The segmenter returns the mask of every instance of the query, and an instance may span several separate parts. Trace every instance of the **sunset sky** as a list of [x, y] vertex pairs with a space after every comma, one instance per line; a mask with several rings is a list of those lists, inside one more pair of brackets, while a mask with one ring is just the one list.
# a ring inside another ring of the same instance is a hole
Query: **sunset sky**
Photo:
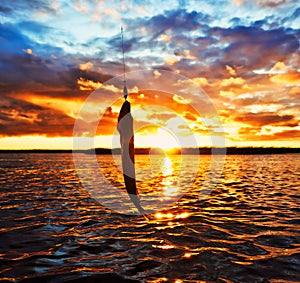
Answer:
[[[146, 1], [107, 1], [85, 0], [70, 1], [44, 0], [2, 0], [0, 4], [0, 149], [28, 148], [32, 149], [45, 148], [57, 149], [72, 148], [74, 122], [79, 120], [80, 129], [77, 133], [94, 138], [87, 129], [100, 125], [96, 131], [95, 147], [110, 147], [122, 98], [121, 78], [113, 79], [123, 73], [120, 33], [120, 27], [123, 26], [126, 69], [133, 74], [128, 76], [129, 100], [132, 105], [133, 115], [139, 128], [136, 139], [137, 146], [156, 146], [159, 138], [169, 141], [161, 147], [177, 146], [167, 129], [182, 137], [194, 134], [199, 146], [211, 145], [208, 138], [212, 133], [209, 128], [218, 136], [217, 126], [208, 126], [205, 119], [212, 119], [204, 101], [197, 105], [203, 110], [199, 114], [190, 104], [197, 103], [195, 87], [205, 92], [218, 111], [224, 130], [227, 146], [277, 146], [300, 147], [300, 100], [299, 47], [300, 7], [297, 0], [266, 0]], [[98, 88], [98, 98], [88, 102], [89, 113], [80, 111], [85, 101]], [[143, 69], [151, 70], [148, 77], [137, 76], [134, 72]], [[165, 75], [173, 73], [188, 80], [168, 80]], [[166, 90], [172, 90], [171, 94], [165, 94]], [[156, 91], [151, 91], [146, 88], [151, 87]], [[148, 80], [147, 84], [141, 80]]]

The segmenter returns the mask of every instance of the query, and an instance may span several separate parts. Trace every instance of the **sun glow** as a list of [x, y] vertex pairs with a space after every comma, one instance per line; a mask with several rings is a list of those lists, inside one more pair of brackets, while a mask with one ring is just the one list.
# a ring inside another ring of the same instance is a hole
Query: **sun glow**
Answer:
[[144, 145], [145, 147], [158, 148], [162, 149], [164, 151], [172, 150], [176, 148], [179, 148], [180, 146], [176, 137], [176, 136], [171, 133], [167, 130], [163, 128], [158, 128], [156, 133], [153, 132], [146, 135], [142, 135], [137, 132], [137, 134], [135, 134], [135, 143], [138, 145]]

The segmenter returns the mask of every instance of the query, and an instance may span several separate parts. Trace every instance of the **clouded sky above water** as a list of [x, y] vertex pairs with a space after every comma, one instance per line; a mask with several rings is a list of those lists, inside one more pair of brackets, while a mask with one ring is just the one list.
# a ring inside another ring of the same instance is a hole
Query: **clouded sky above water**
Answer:
[[[98, 1], [88, 0], [74, 1], [18, 0], [14, 1], [2, 0], [0, 4], [0, 148], [71, 148], [74, 122], [85, 99], [96, 89], [101, 87], [105, 93], [102, 100], [97, 101], [99, 108], [91, 122], [95, 124], [99, 119], [101, 111], [108, 109], [101, 121], [102, 129], [115, 128], [118, 106], [106, 105], [105, 95], [116, 95], [119, 90], [105, 82], [123, 73], [120, 34], [120, 26], [124, 27], [124, 43], [127, 71], [153, 68], [153, 78], [159, 78], [163, 70], [173, 72], [189, 79], [205, 91], [219, 112], [228, 145], [279, 146], [300, 146], [300, 84], [299, 63], [300, 7], [298, 1], [280, 0], [184, 1]], [[158, 99], [161, 106], [170, 105], [170, 97], [157, 92], [146, 92], [132, 84], [132, 108], [141, 111], [136, 113], [137, 123], [147, 120], [163, 127], [175, 120], [171, 114], [146, 106]], [[192, 110], [185, 108], [177, 113], [199, 137], [200, 146], [207, 145], [206, 133], [202, 122]], [[147, 145], [146, 138], [149, 133], [149, 144], [162, 133], [154, 129], [141, 129], [139, 146]], [[110, 131], [100, 130], [98, 146], [110, 146]], [[175, 106], [184, 104], [174, 89], [173, 101]], [[183, 127], [175, 133], [184, 135]]]

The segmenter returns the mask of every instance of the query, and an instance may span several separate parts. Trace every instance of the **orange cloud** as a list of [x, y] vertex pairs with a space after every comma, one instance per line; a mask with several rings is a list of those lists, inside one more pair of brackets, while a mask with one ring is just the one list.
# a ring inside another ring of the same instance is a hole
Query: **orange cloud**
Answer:
[[244, 140], [251, 141], [275, 141], [281, 140], [283, 141], [295, 139], [300, 137], [300, 130], [285, 130], [278, 132], [267, 134], [265, 134], [261, 133], [260, 128], [255, 128], [244, 127], [240, 128], [238, 133], [241, 138], [242, 136]]
[[286, 68], [286, 66], [284, 62], [280, 61], [278, 61], [272, 68], [270, 71], [270, 73], [281, 73], [285, 72]]
[[182, 96], [175, 94], [173, 96], [173, 100], [178, 103], [181, 104], [188, 104], [192, 101], [190, 100], [182, 97]]
[[80, 66], [80, 70], [84, 71], [89, 70], [91, 70], [93, 67], [93, 63], [89, 61], [85, 63], [78, 65]]
[[30, 55], [34, 54], [33, 53], [32, 49], [28, 48], [29, 49], [23, 49], [24, 52]]
[[61, 112], [66, 114], [68, 116], [74, 118], [76, 118], [79, 111], [82, 106], [83, 101], [78, 99], [73, 99], [73, 100], [61, 98], [56, 98], [45, 96], [31, 94], [27, 94], [21, 97], [23, 99], [28, 102], [32, 103], [36, 105], [50, 109], [57, 110]]
[[96, 135], [113, 135], [113, 134], [116, 129], [117, 124], [118, 114], [117, 112], [113, 112], [112, 107], [108, 107], [105, 111], [98, 124]]
[[154, 72], [153, 73], [155, 78], [158, 79], [161, 75], [161, 74], [158, 70], [154, 70]]
[[190, 50], [186, 49], [184, 50], [185, 56], [185, 58], [191, 60], [198, 60], [195, 56], [191, 55], [191, 54]]
[[231, 66], [227, 65], [226, 64], [226, 69], [229, 73], [231, 76], [236, 76], [236, 72]]
[[300, 87], [294, 87], [289, 90], [289, 94], [294, 96], [295, 95], [300, 95]]
[[246, 82], [243, 78], [239, 77], [230, 77], [229, 79], [225, 79], [221, 81], [220, 85], [223, 87], [225, 87], [233, 85], [241, 85], [245, 83]]
[[277, 83], [292, 85], [300, 84], [300, 73], [298, 72], [290, 72], [285, 74], [281, 74], [275, 75], [270, 77], [270, 81]]
[[85, 14], [89, 13], [89, 7], [83, 5], [80, 0], [77, 0], [73, 5], [74, 9], [81, 12]]
[[14, 136], [41, 135], [49, 137], [66, 136], [72, 136], [74, 121], [74, 119], [57, 110], [47, 108], [39, 106], [23, 101], [19, 101], [11, 100], [10, 103], [14, 105], [14, 109], [10, 109], [10, 105], [6, 106], [2, 106], [2, 111], [0, 117], [0, 125], [1, 131], [0, 136], [3, 137]]
[[295, 117], [292, 115], [280, 115], [272, 113], [245, 113], [240, 116], [235, 117], [233, 121], [249, 124], [254, 126], [275, 125], [288, 125], [294, 121], [295, 123]]
[[79, 87], [80, 90], [85, 91], [94, 90], [100, 88], [103, 84], [99, 82], [95, 82], [91, 80], [83, 79], [85, 78], [80, 77], [77, 81], [77, 83]]
[[165, 43], [170, 41], [171, 40], [171, 36], [166, 34], [161, 34], [159, 38], [161, 41], [165, 42]]
[[204, 77], [197, 77], [192, 79], [197, 85], [198, 83], [198, 85], [203, 87], [208, 85], [208, 82], [206, 78]]
[[231, 97], [235, 96], [237, 94], [235, 92], [231, 91], [225, 91], [221, 90], [220, 93], [220, 95], [226, 97], [226, 96]]
[[175, 63], [180, 61], [180, 59], [173, 56], [167, 56], [165, 59], [165, 63], [171, 66], [175, 64]]
[[[104, 84], [100, 82], [96, 82], [92, 80], [85, 79], [81, 77], [77, 80], [78, 87], [79, 85], [80, 90], [84, 91], [88, 91], [95, 90], [99, 88], [104, 88], [102, 89], [116, 93], [120, 92], [119, 93], [121, 94], [123, 90], [111, 84], [112, 85], [106, 84]], [[128, 89], [128, 91], [137, 91], [137, 87], [135, 87], [131, 89]]]
[[183, 113], [183, 117], [188, 120], [196, 122], [194, 121], [197, 121], [197, 116], [188, 111], [184, 111]]

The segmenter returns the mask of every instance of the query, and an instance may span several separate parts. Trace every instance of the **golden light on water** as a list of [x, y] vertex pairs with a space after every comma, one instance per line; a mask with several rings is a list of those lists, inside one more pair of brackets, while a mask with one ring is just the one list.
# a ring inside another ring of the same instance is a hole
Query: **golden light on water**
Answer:
[[173, 173], [173, 167], [172, 160], [168, 157], [166, 156], [164, 159], [163, 163], [162, 172], [163, 176], [165, 176], [172, 175]]
[[161, 278], [160, 278], [153, 280], [147, 281], [150, 283], [156, 283], [169, 282], [169, 280], [167, 278], [163, 277]]
[[155, 218], [158, 219], [173, 219], [173, 214], [171, 213], [163, 213], [159, 212], [155, 214]]
[[172, 160], [168, 157], [167, 156], [164, 158], [163, 169], [163, 174], [164, 176], [169, 175], [173, 173]]
[[[165, 198], [170, 198], [170, 197], [178, 195], [180, 188], [173, 185], [175, 180], [174, 181], [174, 176], [173, 172], [174, 172], [172, 159], [170, 157], [166, 156], [165, 155], [163, 162], [162, 169], [162, 173], [161, 171], [162, 177], [161, 184], [163, 188], [163, 194]], [[159, 212], [155, 214], [155, 218], [159, 220], [163, 220], [182, 219], [187, 218], [191, 215], [189, 213], [185, 212], [175, 215], [169, 212]]]
[[172, 245], [166, 244], [164, 245], [152, 245], [152, 247], [157, 248], [164, 249], [165, 250], [172, 249], [176, 246]]
[[162, 175], [163, 179], [162, 178], [161, 184], [163, 187], [163, 193], [164, 197], [168, 198], [169, 197], [176, 196], [179, 192], [179, 188], [175, 186], [173, 186], [175, 179], [174, 181], [173, 170], [173, 163], [170, 157], [166, 156], [163, 161], [162, 171]]
[[179, 219], [184, 219], [189, 217], [190, 215], [191, 217], [191, 213], [185, 212], [182, 213], [177, 215], [176, 218]]
[[187, 253], [184, 254], [183, 257], [188, 258], [189, 258], [193, 255], [192, 254], [187, 252]]
[[154, 215], [156, 219], [160, 220], [164, 220], [181, 219], [185, 219], [191, 216], [191, 213], [185, 212], [184, 212], [177, 214], [169, 213], [171, 212], [166, 213], [160, 212], [158, 212]]
[[163, 192], [166, 197], [171, 196], [176, 196], [178, 194], [179, 188], [177, 187], [166, 187], [165, 189], [164, 187], [164, 192]]

